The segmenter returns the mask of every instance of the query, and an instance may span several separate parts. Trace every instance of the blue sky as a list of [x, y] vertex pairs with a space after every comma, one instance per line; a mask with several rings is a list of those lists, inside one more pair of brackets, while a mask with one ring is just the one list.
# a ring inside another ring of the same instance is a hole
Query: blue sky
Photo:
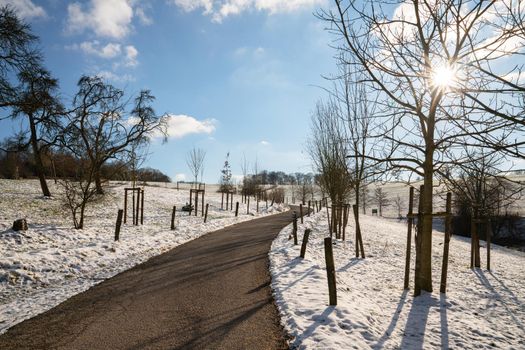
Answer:
[[[147, 165], [160, 169], [174, 179], [180, 173], [190, 177], [185, 161], [186, 154], [193, 146], [206, 149], [205, 181], [216, 182], [228, 150], [234, 174], [241, 174], [240, 163], [243, 152], [252, 164], [257, 156], [259, 169], [281, 170], [287, 172], [311, 172], [310, 163], [304, 149], [309, 126], [310, 112], [323, 92], [318, 86], [328, 85], [321, 76], [330, 74], [334, 69], [333, 50], [328, 46], [332, 39], [312, 13], [320, 7], [329, 5], [327, 0], [298, 0], [288, 1], [266, 0], [91, 0], [83, 1], [43, 0], [0, 0], [0, 4], [12, 4], [40, 38], [46, 65], [59, 80], [64, 100], [68, 101], [76, 91], [75, 85], [82, 74], [101, 75], [111, 83], [133, 94], [144, 88], [150, 89], [156, 98], [155, 107], [158, 114], [169, 113], [174, 116], [170, 124], [171, 136], [165, 145], [155, 140], [150, 147], [151, 155]], [[0, 139], [20, 128], [18, 124], [3, 121], [0, 128]]]

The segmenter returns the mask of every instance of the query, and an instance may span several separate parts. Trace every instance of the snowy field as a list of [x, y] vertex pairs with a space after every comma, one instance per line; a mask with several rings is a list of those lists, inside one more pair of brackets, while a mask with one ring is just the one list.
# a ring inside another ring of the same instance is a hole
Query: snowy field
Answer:
[[[42, 198], [38, 182], [34, 180], [0, 180], [0, 334], [19, 322], [50, 309], [65, 300], [114, 275], [206, 233], [259, 216], [284, 211], [285, 207], [277, 205], [266, 210], [264, 203], [260, 204], [261, 213], [255, 215], [256, 205], [252, 200], [250, 216], [246, 214], [246, 205], [240, 204], [239, 217], [235, 218], [234, 211], [220, 210], [221, 195], [215, 192], [216, 187], [208, 187], [205, 201], [210, 204], [207, 224], [203, 223], [199, 208], [199, 215], [189, 217], [187, 212], [176, 211], [176, 230], [170, 231], [171, 211], [174, 204], [179, 210], [189, 199], [189, 191], [172, 189], [165, 184], [145, 187], [145, 209], [143, 226], [131, 226], [131, 217], [122, 228], [119, 242], [114, 242], [115, 223], [118, 209], [123, 207], [123, 188], [130, 185], [122, 183], [112, 183], [104, 200], [91, 205], [87, 212], [84, 230], [74, 230], [69, 212], [63, 206], [58, 195], [52, 198]], [[24, 233], [11, 231], [13, 220], [26, 217], [30, 229]], [[61, 189], [49, 181], [53, 194], [58, 194]], [[240, 201], [240, 197], [235, 196], [234, 201]]]
[[[285, 329], [291, 336], [290, 344], [292, 348], [305, 349], [525, 349], [525, 254], [494, 245], [491, 257], [492, 271], [470, 269], [470, 239], [453, 237], [450, 244], [450, 253], [447, 295], [440, 294], [439, 290], [443, 245], [443, 233], [433, 231], [433, 277], [434, 291], [414, 299], [411, 291], [403, 291], [404, 269], [407, 230], [405, 224], [370, 216], [362, 216], [362, 229], [366, 259], [356, 259], [353, 236], [354, 227], [351, 219], [347, 232], [350, 237], [345, 243], [339, 240], [333, 246], [336, 269], [338, 304], [335, 308], [328, 305], [328, 292], [324, 256], [323, 239], [328, 232], [327, 215], [323, 212], [306, 219], [304, 225], [299, 225], [299, 245], [305, 228], [312, 228], [305, 259], [299, 258], [300, 246], [293, 246], [293, 240], [287, 240], [292, 226], [286, 227], [273, 242], [270, 256], [272, 287]], [[485, 267], [485, 250], [481, 250], [482, 267]], [[413, 259], [411, 267], [411, 287], [413, 288]]]

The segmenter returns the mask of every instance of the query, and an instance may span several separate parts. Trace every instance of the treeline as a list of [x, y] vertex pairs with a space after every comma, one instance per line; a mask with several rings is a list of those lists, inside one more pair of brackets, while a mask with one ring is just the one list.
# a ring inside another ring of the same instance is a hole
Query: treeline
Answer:
[[[38, 177], [37, 171], [34, 161], [34, 157], [29, 149], [20, 149], [15, 144], [13, 139], [9, 138], [0, 143], [0, 178], [9, 179], [25, 179]], [[170, 177], [160, 171], [160, 170], [148, 167], [140, 168], [135, 171], [127, 162], [115, 161], [103, 165], [100, 170], [101, 177], [106, 180], [129, 181], [135, 180], [145, 182], [171, 182]], [[77, 175], [76, 170], [80, 167], [79, 160], [72, 156], [66, 152], [54, 152], [49, 150], [42, 153], [42, 162], [45, 176], [49, 178], [68, 179], [72, 179]]]
[[299, 172], [288, 174], [281, 171], [272, 171], [264, 170], [255, 175], [246, 175], [247, 181], [255, 182], [261, 185], [294, 185], [306, 183], [307, 184], [313, 184], [316, 178], [316, 176], [312, 173], [303, 173]]

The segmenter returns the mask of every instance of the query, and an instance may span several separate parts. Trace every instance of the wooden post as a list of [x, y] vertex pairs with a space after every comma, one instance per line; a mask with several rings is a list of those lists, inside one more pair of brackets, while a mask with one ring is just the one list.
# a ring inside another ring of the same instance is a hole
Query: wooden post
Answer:
[[224, 201], [224, 192], [221, 192], [221, 209], [224, 209], [224, 205], [223, 207]]
[[310, 212], [311, 202], [309, 199], [308, 204], [308, 211], [307, 214], [309, 218], [310, 216]]
[[205, 196], [205, 192], [203, 189], [202, 193], [201, 204], [201, 214], [204, 215], [204, 204]]
[[344, 205], [343, 210], [343, 220], [342, 237], [343, 241], [345, 241], [346, 237], [346, 233], [347, 215], [347, 207], [348, 206]]
[[198, 213], [199, 199], [199, 193], [197, 189], [195, 192], [195, 215], [196, 217]]
[[144, 189], [142, 189], [141, 198], [141, 225], [143, 225], [144, 221]]
[[449, 250], [449, 246], [451, 235], [451, 192], [447, 193], [446, 204], [445, 230], [444, 237], [444, 246], [442, 266], [442, 270], [440, 288], [440, 293], [446, 293], [447, 279], [448, 270]]
[[296, 245], [298, 244], [297, 233], [297, 215], [295, 211], [293, 213], [293, 232], [292, 232], [294, 240], [294, 245]]
[[229, 206], [229, 204], [230, 194], [228, 193], [226, 193], [226, 210], [228, 210]]
[[135, 218], [135, 225], [138, 226], [139, 224], [139, 218], [140, 202], [141, 192], [140, 188], [138, 188], [137, 195], [136, 213]]
[[474, 261], [475, 267], [479, 268], [481, 267], [480, 258], [480, 239], [478, 231], [478, 222], [479, 224], [478, 215], [479, 217], [477, 208], [475, 208], [474, 213], [475, 213], [474, 222], [473, 234], [475, 238], [475, 241], [474, 245], [475, 249], [474, 257], [475, 257]]
[[204, 218], [204, 223], [206, 223], [208, 214], [209, 203], [206, 203]]
[[237, 200], [236, 204], [235, 217], [239, 216], [238, 215], [239, 206], [239, 202]]
[[491, 271], [491, 245], [492, 231], [492, 227], [490, 218], [488, 218], [486, 224], [486, 239], [487, 259], [487, 270]]
[[256, 196], [257, 205], [256, 203], [256, 211], [258, 214], [259, 210], [259, 198], [260, 200], [259, 195], [258, 193]]
[[247, 214], [249, 214], [250, 205], [249, 201], [250, 203], [250, 198], [248, 195], [247, 200]]
[[232, 191], [231, 195], [230, 208], [230, 210], [233, 210], [233, 205], [234, 195]]
[[125, 188], [125, 192], [124, 205], [124, 218], [123, 222], [126, 223], [127, 211], [127, 202], [128, 192], [127, 188]]
[[413, 210], [414, 188], [410, 186], [409, 195], [409, 204], [408, 213], [407, 218], [408, 216], [407, 224], [408, 222], [407, 235], [406, 260], [405, 263], [404, 288], [405, 289], [409, 289], [410, 270], [411, 252], [412, 231], [413, 221], [413, 216], [412, 218]]
[[301, 249], [300, 253], [300, 257], [303, 258], [305, 257], [305, 254], [308, 241], [311, 230], [310, 229], [306, 229], [304, 233]]
[[303, 224], [303, 206], [304, 205], [300, 204], [300, 212], [301, 224]]
[[175, 230], [175, 220], [176, 210], [176, 206], [173, 206], [171, 220], [171, 230]]
[[119, 241], [120, 230], [122, 222], [123, 212], [123, 210], [119, 208], [117, 218], [115, 231], [115, 235], [114, 239], [115, 241]]
[[359, 257], [359, 253], [364, 260], [365, 257], [364, 247], [363, 243], [362, 236], [360, 228], [358, 206], [354, 204], [353, 207], [353, 211], [355, 220], [356, 230], [356, 257]]
[[330, 218], [330, 214], [328, 206], [326, 206], [327, 215], [327, 219], [330, 233], [331, 236], [332, 228]]
[[337, 305], [336, 277], [335, 272], [335, 267], [333, 255], [332, 238], [327, 236], [324, 240], [325, 258], [328, 284], [329, 294], [329, 305]]
[[422, 209], [423, 207], [423, 199], [424, 187], [422, 184], [420, 187], [418, 207], [418, 216], [417, 231], [415, 237], [416, 256], [415, 269], [415, 279], [414, 296], [419, 296], [421, 293], [421, 284], [420, 280], [421, 264], [421, 244], [422, 240], [421, 238], [423, 215]]
[[[189, 204], [190, 208], [192, 207], [193, 194], [193, 190], [191, 188], [190, 190], [190, 200]], [[190, 210], [190, 216], [191, 214], [191, 209]]]
[[132, 224], [135, 225], [135, 192], [133, 188], [132, 193]]

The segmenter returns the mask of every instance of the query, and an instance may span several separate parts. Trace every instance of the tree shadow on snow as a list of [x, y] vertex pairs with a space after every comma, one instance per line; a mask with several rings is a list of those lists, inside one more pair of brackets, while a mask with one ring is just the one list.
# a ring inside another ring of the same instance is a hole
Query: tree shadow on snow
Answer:
[[439, 301], [433, 297], [431, 293], [423, 293], [423, 294], [413, 299], [412, 306], [408, 315], [400, 348], [403, 349], [423, 349], [424, 338], [426, 326], [430, 309], [430, 308], [439, 306]]
[[404, 290], [400, 298], [400, 300], [392, 318], [385, 332], [378, 341], [373, 347], [375, 349], [382, 349], [384, 346], [384, 344], [389, 338], [396, 327], [400, 315], [405, 303], [406, 303], [406, 298], [409, 290]]
[[[491, 283], [487, 278], [482, 270], [478, 269], [473, 270], [482, 284], [492, 293], [491, 300], [501, 303], [505, 308], [507, 312], [512, 319], [521, 330], [525, 332], [525, 326], [523, 323], [514, 313], [509, 307], [503, 298], [503, 296]], [[492, 277], [499, 283], [506, 293], [507, 295], [518, 308], [522, 308], [523, 307], [521, 303], [512, 291], [499, 279], [491, 272], [489, 272]]]

